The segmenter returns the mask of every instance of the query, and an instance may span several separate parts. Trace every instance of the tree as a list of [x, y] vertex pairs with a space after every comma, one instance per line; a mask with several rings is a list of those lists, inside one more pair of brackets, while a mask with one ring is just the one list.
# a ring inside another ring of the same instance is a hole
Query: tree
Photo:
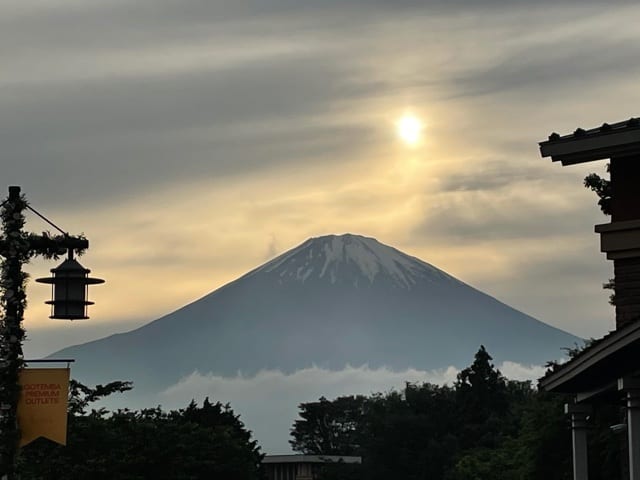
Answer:
[[[459, 480], [490, 479], [503, 480], [569, 480], [571, 472], [571, 444], [570, 427], [562, 406], [569, 400], [562, 396], [536, 391], [529, 382], [507, 380], [493, 364], [490, 355], [482, 345], [476, 353], [472, 364], [461, 371], [452, 387], [428, 384], [406, 384], [403, 390], [375, 394], [368, 397], [342, 397], [332, 401], [325, 399], [300, 406], [303, 413], [292, 429], [293, 438], [306, 441], [292, 444], [304, 453], [346, 454], [332, 448], [339, 444], [335, 439], [340, 438], [343, 445], [358, 445], [353, 451], [364, 458], [361, 468], [346, 469], [336, 465], [323, 472], [324, 478], [334, 480], [385, 480], [389, 478]], [[590, 437], [594, 479], [618, 478], [619, 448], [608, 427], [618, 421], [614, 411], [595, 412], [593, 421], [594, 429]], [[357, 399], [362, 408], [356, 409], [343, 398]], [[575, 346], [568, 354], [578, 355], [582, 347]], [[335, 428], [346, 424], [352, 425], [347, 429]]]
[[[595, 192], [599, 198], [598, 204], [605, 215], [611, 215], [611, 204], [612, 190], [610, 181], [601, 177], [595, 173], [591, 173], [584, 178], [584, 186]], [[606, 169], [608, 173], [610, 169], [610, 164], [607, 164]]]
[[456, 411], [451, 407], [455, 404], [452, 389], [426, 383], [421, 385], [407, 383], [403, 391], [397, 391], [365, 397], [361, 396], [339, 397], [334, 400], [322, 398], [318, 401], [300, 405], [300, 419], [296, 420], [291, 431], [293, 438], [291, 443], [294, 450], [304, 453], [326, 455], [359, 455], [363, 457], [363, 466], [331, 465], [322, 472], [324, 477], [334, 479], [366, 478], [373, 479], [404, 478], [408, 479], [441, 478], [446, 471], [457, 449], [457, 439], [452, 433], [456, 428]]
[[471, 415], [475, 417], [483, 417], [486, 413], [498, 409], [502, 410], [507, 400], [507, 381], [491, 362], [492, 358], [482, 344], [474, 357], [474, 362], [458, 374], [455, 385], [458, 396], [464, 403], [463, 407]]
[[421, 385], [407, 383], [403, 392], [392, 392], [374, 397], [365, 424], [367, 428], [364, 440], [363, 458], [366, 477], [373, 480], [393, 478], [413, 479], [436, 478], [443, 478], [450, 467], [459, 449], [459, 440], [457, 434], [459, 429], [454, 392], [450, 387], [425, 383]]
[[[98, 401], [115, 393], [123, 393], [133, 388], [132, 382], [124, 381], [117, 381], [111, 382], [105, 385], [101, 385], [91, 388], [71, 378], [69, 385], [68, 412], [72, 420], [77, 416], [83, 416], [87, 414], [87, 409], [89, 405]], [[101, 409], [100, 412], [106, 412], [106, 409]]]
[[509, 382], [509, 409], [512, 413], [510, 421], [503, 423], [498, 442], [492, 447], [476, 446], [468, 449], [459, 456], [450, 476], [451, 480], [462, 480], [491, 478], [498, 480], [534, 480], [542, 478], [550, 480], [569, 480], [571, 471], [571, 439], [566, 417], [563, 412], [563, 403], [565, 399], [560, 396], [534, 391], [529, 384], [528, 390], [520, 390], [529, 382]]
[[237, 416], [227, 404], [211, 403], [207, 398], [201, 408], [193, 401], [186, 409], [165, 412], [158, 407], [139, 411], [121, 410], [110, 412], [103, 408], [87, 411], [90, 404], [109, 394], [130, 389], [129, 382], [114, 382], [108, 385], [90, 388], [73, 381], [70, 391], [68, 445], [64, 447], [40, 438], [24, 448], [21, 457], [22, 478], [28, 480], [45, 479], [49, 480], [112, 479], [196, 479], [223, 478], [233, 480], [254, 480], [260, 478], [262, 455], [258, 446]]
[[502, 420], [507, 416], [509, 401], [508, 396], [507, 381], [491, 362], [492, 358], [482, 345], [475, 355], [473, 364], [462, 370], [458, 375], [455, 383], [457, 406], [461, 422], [462, 444], [463, 448], [478, 447], [494, 447], [499, 440], [499, 433], [503, 425]]
[[291, 434], [293, 438], [290, 442], [293, 450], [308, 454], [337, 455], [357, 455], [360, 450], [361, 442], [360, 436], [363, 430], [363, 423], [367, 406], [367, 401], [366, 397], [360, 395], [339, 397], [332, 401], [322, 397], [316, 402], [303, 403], [299, 405], [301, 419], [295, 421]]

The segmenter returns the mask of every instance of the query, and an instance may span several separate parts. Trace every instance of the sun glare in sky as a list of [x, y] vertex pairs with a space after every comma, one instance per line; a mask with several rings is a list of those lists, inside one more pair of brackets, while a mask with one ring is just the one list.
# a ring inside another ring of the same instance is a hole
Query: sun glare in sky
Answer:
[[423, 125], [422, 121], [419, 118], [412, 114], [406, 114], [396, 121], [396, 131], [400, 139], [409, 146], [416, 146], [420, 141], [422, 135]]

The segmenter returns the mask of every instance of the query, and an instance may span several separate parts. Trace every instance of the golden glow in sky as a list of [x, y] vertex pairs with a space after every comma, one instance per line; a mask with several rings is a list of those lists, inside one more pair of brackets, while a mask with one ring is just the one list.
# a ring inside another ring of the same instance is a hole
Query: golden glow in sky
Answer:
[[412, 114], [404, 114], [396, 123], [396, 131], [399, 138], [409, 146], [414, 146], [418, 145], [422, 137], [423, 123], [419, 118]]

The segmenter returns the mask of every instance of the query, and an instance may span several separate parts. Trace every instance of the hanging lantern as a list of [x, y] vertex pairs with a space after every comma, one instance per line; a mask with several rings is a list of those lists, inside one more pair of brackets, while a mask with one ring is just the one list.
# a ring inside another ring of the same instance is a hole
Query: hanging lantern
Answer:
[[88, 319], [87, 312], [87, 307], [95, 302], [87, 301], [88, 291], [88, 285], [104, 283], [102, 279], [88, 277], [90, 270], [85, 268], [73, 258], [73, 253], [70, 249], [68, 258], [56, 268], [51, 269], [52, 277], [36, 278], [37, 282], [44, 283], [52, 285], [52, 300], [44, 302], [52, 306], [50, 318], [55, 319], [67, 319], [71, 320], [82, 319]]

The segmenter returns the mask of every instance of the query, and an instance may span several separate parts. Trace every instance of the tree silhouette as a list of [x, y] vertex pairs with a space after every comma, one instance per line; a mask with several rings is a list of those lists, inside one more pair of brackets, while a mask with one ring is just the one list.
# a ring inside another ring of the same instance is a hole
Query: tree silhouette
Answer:
[[70, 391], [68, 439], [67, 446], [60, 446], [41, 437], [24, 448], [20, 460], [21, 479], [26, 480], [83, 480], [89, 478], [96, 480], [125, 479], [165, 479], [169, 480], [222, 478], [232, 480], [256, 480], [260, 478], [262, 455], [258, 446], [237, 416], [228, 405], [210, 402], [208, 397], [201, 408], [193, 400], [185, 409], [165, 412], [158, 407], [139, 411], [121, 410], [110, 412], [103, 408], [87, 410], [92, 403], [113, 393], [126, 391], [132, 386], [127, 382], [113, 382], [107, 385], [91, 388], [73, 381]]

